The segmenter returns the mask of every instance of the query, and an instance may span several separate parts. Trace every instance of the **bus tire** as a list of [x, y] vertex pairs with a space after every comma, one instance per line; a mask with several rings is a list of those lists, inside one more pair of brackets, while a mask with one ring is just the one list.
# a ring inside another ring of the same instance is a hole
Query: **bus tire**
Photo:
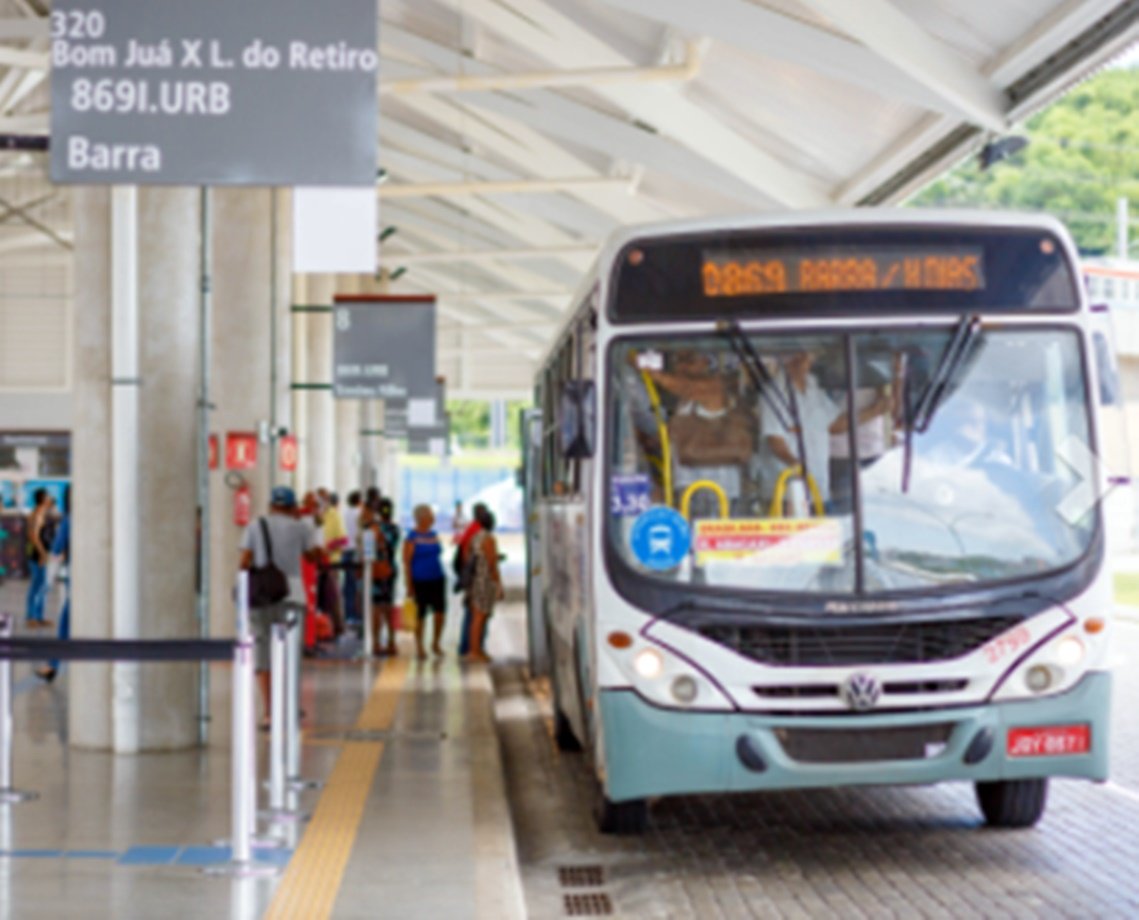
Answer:
[[602, 834], [621, 835], [639, 835], [645, 832], [648, 826], [648, 802], [644, 798], [621, 802], [613, 802], [606, 797], [599, 784], [594, 812], [598, 829]]
[[975, 787], [977, 800], [987, 824], [992, 827], [1007, 828], [1025, 828], [1034, 826], [1041, 818], [1045, 809], [1047, 794], [1047, 778], [984, 782], [976, 782]]

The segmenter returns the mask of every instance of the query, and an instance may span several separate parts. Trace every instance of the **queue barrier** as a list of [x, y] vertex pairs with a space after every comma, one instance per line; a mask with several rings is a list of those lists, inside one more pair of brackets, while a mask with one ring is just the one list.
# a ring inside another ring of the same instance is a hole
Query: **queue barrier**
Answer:
[[[253, 844], [264, 845], [256, 836], [256, 734], [254, 695], [254, 643], [250, 628], [247, 572], [240, 572], [237, 585], [237, 635], [231, 639], [157, 639], [151, 640], [59, 639], [12, 636], [14, 615], [0, 612], [0, 803], [16, 803], [36, 798], [38, 794], [13, 787], [12, 661], [60, 660], [118, 662], [233, 662], [231, 781], [231, 862], [204, 870], [209, 874], [259, 878], [279, 873], [279, 867], [253, 861]], [[283, 788], [288, 781], [292, 788], [312, 788], [316, 785], [299, 777], [300, 741], [299, 734], [299, 617], [273, 629], [273, 700], [271, 718], [270, 777], [278, 782], [271, 790], [271, 807], [280, 807], [277, 819], [285, 817]]]

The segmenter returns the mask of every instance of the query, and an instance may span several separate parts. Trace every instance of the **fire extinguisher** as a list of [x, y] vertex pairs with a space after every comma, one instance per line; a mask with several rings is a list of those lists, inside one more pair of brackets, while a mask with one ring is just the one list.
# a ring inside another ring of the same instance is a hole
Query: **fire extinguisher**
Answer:
[[233, 516], [234, 524], [240, 527], [245, 527], [250, 523], [252, 516], [252, 502], [249, 486], [244, 482], [235, 489], [233, 500]]

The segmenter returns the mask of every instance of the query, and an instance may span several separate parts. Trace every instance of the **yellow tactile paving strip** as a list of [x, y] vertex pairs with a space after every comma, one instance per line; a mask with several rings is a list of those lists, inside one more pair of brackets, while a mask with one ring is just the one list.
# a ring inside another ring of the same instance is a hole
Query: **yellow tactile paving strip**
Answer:
[[[368, 795], [383, 752], [383, 742], [346, 742], [322, 793], [312, 818], [265, 915], [265, 920], [296, 918], [319, 920], [331, 915], [353, 847]], [[372, 691], [355, 725], [355, 729], [382, 731], [391, 727], [407, 672], [406, 661], [395, 659], [387, 663], [373, 685]]]

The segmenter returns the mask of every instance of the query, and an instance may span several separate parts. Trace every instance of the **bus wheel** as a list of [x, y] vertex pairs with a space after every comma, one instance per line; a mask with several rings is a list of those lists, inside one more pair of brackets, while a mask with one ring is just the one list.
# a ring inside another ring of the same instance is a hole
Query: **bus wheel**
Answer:
[[1034, 779], [982, 782], [975, 783], [976, 796], [987, 824], [993, 827], [1012, 828], [1024, 828], [1034, 826], [1042, 816], [1045, 808], [1047, 795], [1047, 779]]
[[648, 824], [648, 802], [644, 799], [638, 799], [622, 802], [613, 802], [607, 798], [599, 785], [594, 812], [599, 832], [606, 834], [625, 835], [639, 835], [646, 831]]
[[578, 752], [582, 751], [582, 745], [576, 736], [568, 719], [555, 700], [554, 707], [554, 738], [555, 744], [559, 751], [566, 752]]

